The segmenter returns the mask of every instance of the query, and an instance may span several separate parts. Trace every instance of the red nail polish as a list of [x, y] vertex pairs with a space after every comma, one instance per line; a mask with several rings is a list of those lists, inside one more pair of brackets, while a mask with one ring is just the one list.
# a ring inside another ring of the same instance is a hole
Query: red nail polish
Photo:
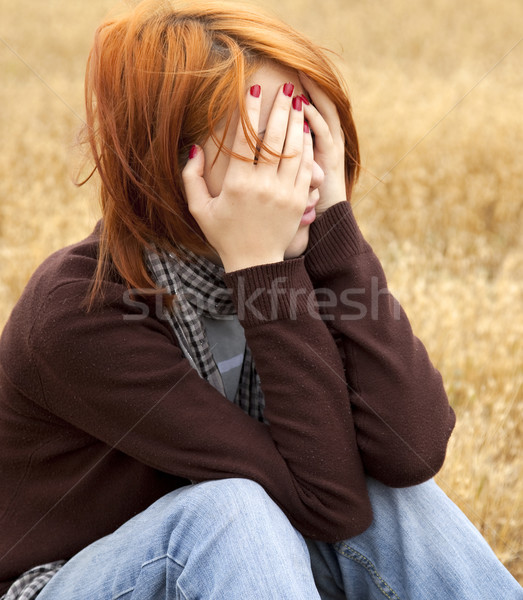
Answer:
[[191, 159], [195, 157], [197, 153], [198, 149], [196, 145], [193, 145], [190, 150], [189, 153], [189, 159]]
[[299, 97], [294, 97], [292, 101], [292, 106], [295, 110], [300, 111], [302, 110], [302, 99]]
[[304, 131], [305, 133], [309, 133], [310, 132], [310, 128], [308, 122], [306, 121], [304, 121], [304, 127], [303, 125]]
[[286, 83], [283, 87], [283, 92], [287, 97], [291, 97], [293, 93], [294, 89], [294, 85], [291, 83]]
[[309, 105], [310, 103], [309, 101], [304, 94], [301, 94], [300, 96], [304, 104]]
[[250, 91], [251, 96], [258, 98], [260, 96], [261, 90], [261, 86], [256, 84], [256, 85], [251, 86]]

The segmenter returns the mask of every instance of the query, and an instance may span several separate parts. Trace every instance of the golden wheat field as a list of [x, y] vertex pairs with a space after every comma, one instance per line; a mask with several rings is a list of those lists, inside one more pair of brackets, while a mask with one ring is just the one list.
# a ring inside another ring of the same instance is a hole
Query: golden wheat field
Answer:
[[[442, 374], [459, 420], [438, 482], [480, 530], [509, 570], [523, 583], [523, 117], [523, 3], [519, 0], [434, 0], [430, 2], [361, 0], [268, 0], [262, 4], [339, 55], [336, 60], [348, 82], [360, 137], [364, 169], [354, 196], [355, 213], [364, 232], [384, 264], [391, 289], [400, 300]], [[77, 159], [74, 139], [83, 119], [83, 71], [94, 28], [116, 0], [63, 1], [1, 0], [0, 43], [0, 330], [33, 270], [49, 253], [88, 234], [98, 216], [95, 185], [77, 189], [71, 181]]]

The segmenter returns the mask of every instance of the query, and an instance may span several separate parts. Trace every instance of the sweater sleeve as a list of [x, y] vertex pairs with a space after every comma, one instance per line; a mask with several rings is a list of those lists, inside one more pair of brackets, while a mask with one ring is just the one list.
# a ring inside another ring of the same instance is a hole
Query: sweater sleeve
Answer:
[[124, 287], [117, 284], [107, 284], [104, 308], [87, 314], [79, 307], [89, 282], [75, 279], [50, 291], [32, 329], [30, 343], [33, 361], [40, 383], [39, 401], [48, 410], [83, 431], [152, 468], [194, 481], [236, 477], [248, 478], [260, 483], [304, 535], [328, 541], [344, 539], [366, 530], [372, 518], [361, 460], [358, 452], [346, 385], [343, 379], [343, 367], [333, 340], [319, 315], [311, 282], [302, 258], [240, 271], [227, 275], [261, 380], [269, 425], [256, 422], [199, 376], [184, 358], [168, 325], [155, 315], [151, 305], [126, 299]]
[[405, 312], [387, 289], [387, 282], [380, 262], [362, 235], [356, 222], [349, 202], [342, 202], [333, 206], [311, 226], [309, 247], [305, 257], [306, 267], [315, 287], [323, 318], [337, 342], [345, 368], [358, 444], [366, 472], [387, 485], [400, 487], [420, 483], [435, 475], [443, 463], [449, 438], [455, 423], [455, 415], [448, 402], [440, 374], [433, 366], [422, 343], [413, 333]]

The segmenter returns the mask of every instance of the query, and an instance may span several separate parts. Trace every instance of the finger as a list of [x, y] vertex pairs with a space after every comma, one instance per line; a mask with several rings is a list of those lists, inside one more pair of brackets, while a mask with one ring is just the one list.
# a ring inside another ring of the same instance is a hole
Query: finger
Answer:
[[307, 199], [308, 197], [311, 184], [314, 161], [314, 152], [311, 133], [306, 126], [302, 131], [303, 147], [300, 163], [296, 178], [295, 190], [299, 196]]
[[205, 160], [204, 153], [200, 147], [195, 145], [191, 148], [188, 161], [182, 172], [182, 177], [189, 210], [193, 216], [197, 219], [198, 214], [205, 210], [209, 202], [212, 198], [210, 194], [203, 176]]
[[302, 84], [313, 103], [305, 105], [305, 116], [310, 122], [315, 135], [320, 133], [325, 139], [326, 133], [320, 120], [320, 116], [327, 126], [333, 141], [338, 144], [343, 142], [343, 135], [339, 115], [335, 105], [325, 92], [321, 87], [304, 74], [300, 72], [299, 77]]
[[286, 178], [294, 184], [301, 160], [303, 150], [304, 136], [304, 130], [303, 101], [299, 96], [292, 99], [292, 107], [290, 112], [286, 136], [283, 149], [283, 156], [280, 161], [278, 172], [281, 178]]
[[[249, 160], [243, 160], [232, 156], [229, 165], [228, 172], [233, 177], [237, 176], [239, 171], [251, 170], [255, 159], [256, 151], [255, 144], [249, 143], [249, 134], [253, 132], [257, 134], [258, 130], [262, 95], [262, 91], [260, 86], [256, 84], [250, 87], [245, 98], [245, 107], [247, 115], [247, 123], [242, 123], [242, 119], [239, 119], [232, 147], [233, 153], [245, 158]], [[250, 133], [248, 127], [249, 123], [252, 131]]]
[[[278, 168], [286, 137], [294, 87], [292, 83], [286, 83], [280, 87], [273, 104], [268, 120], [264, 136], [262, 149], [259, 156], [258, 169], [267, 169], [274, 170]], [[270, 152], [264, 149], [268, 148]]]
[[315, 150], [321, 154], [327, 153], [333, 149], [333, 137], [330, 129], [326, 121], [315, 107], [312, 104], [304, 106], [304, 116], [314, 134], [314, 142]]
[[316, 83], [302, 72], [299, 72], [299, 77], [303, 86], [309, 95], [315, 107], [321, 114], [331, 129], [340, 126], [340, 120], [336, 106], [323, 89]]

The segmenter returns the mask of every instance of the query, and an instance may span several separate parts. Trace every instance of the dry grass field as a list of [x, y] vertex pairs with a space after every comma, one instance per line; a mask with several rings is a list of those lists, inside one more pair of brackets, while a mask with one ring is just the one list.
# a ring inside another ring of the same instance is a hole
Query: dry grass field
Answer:
[[[523, 3], [519, 0], [434, 0], [430, 2], [359, 0], [270, 0], [263, 3], [287, 21], [339, 55], [339, 64], [348, 82], [361, 141], [364, 170], [354, 197], [356, 215], [369, 241], [383, 261], [391, 289], [400, 299], [446, 382], [447, 392], [459, 418], [445, 465], [437, 480], [480, 530], [509, 570], [523, 583], [523, 118]], [[95, 187], [78, 189], [70, 182], [75, 162], [74, 142], [83, 114], [83, 69], [95, 26], [116, 1], [1, 0], [0, 42], [0, 329], [32, 271], [49, 253], [86, 235], [98, 217]]]

